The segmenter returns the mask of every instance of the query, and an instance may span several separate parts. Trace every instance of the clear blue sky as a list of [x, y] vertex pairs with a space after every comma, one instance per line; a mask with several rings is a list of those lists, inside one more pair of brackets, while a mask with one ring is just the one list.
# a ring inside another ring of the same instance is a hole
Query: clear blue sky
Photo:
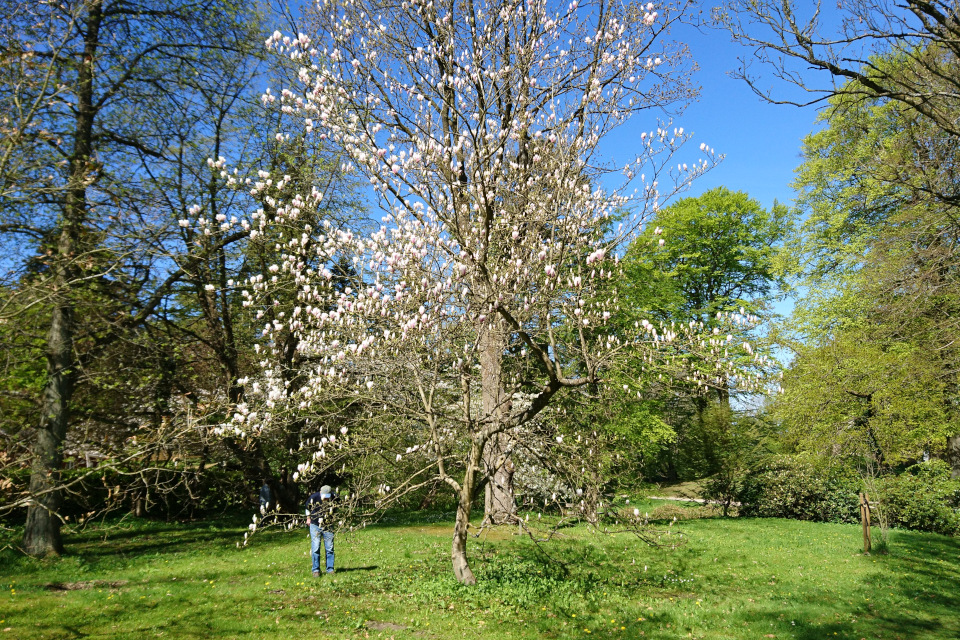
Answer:
[[[684, 128], [726, 156], [723, 162], [694, 184], [690, 194], [694, 195], [720, 185], [744, 191], [768, 208], [775, 199], [786, 204], [792, 202], [794, 193], [790, 186], [800, 159], [802, 139], [816, 129], [817, 109], [810, 107], [801, 108], [764, 102], [744, 81], [733, 78], [727, 73], [739, 67], [738, 56], [750, 53], [747, 49], [730, 41], [729, 32], [704, 28], [699, 34], [691, 29], [691, 36], [687, 41], [694, 59], [701, 68], [695, 76], [702, 88], [700, 100], [689, 107], [679, 120]], [[764, 78], [770, 85], [778, 81], [767, 73]], [[790, 93], [786, 87], [782, 87], [779, 94]]]
[[[692, 144], [680, 152], [679, 162], [689, 162], [699, 156], [699, 143], [704, 142], [726, 158], [678, 197], [696, 196], [718, 185], [745, 192], [768, 209], [775, 201], [792, 206], [795, 194], [791, 186], [800, 157], [803, 138], [818, 128], [816, 107], [799, 107], [766, 103], [742, 80], [731, 77], [730, 72], [739, 68], [739, 56], [750, 55], [751, 51], [731, 41], [729, 31], [715, 29], [683, 27], [674, 31], [673, 38], [687, 43], [699, 68], [693, 80], [701, 87], [700, 99], [674, 120], [674, 124], [693, 134]], [[604, 147], [603, 154], [620, 161], [631, 157], [631, 149], [637, 146], [636, 137], [654, 124], [655, 114], [639, 114], [623, 126]], [[784, 85], [767, 70], [755, 65], [750, 71], [761, 74], [762, 86], [772, 88], [775, 95], [803, 99], [797, 88]], [[774, 304], [775, 312], [786, 315], [792, 311], [793, 299]], [[812, 77], [813, 83], [822, 82], [828, 79]]]
[[[682, 197], [695, 196], [718, 185], [745, 192], [768, 208], [777, 200], [785, 204], [791, 204], [795, 195], [790, 185], [800, 160], [801, 143], [804, 136], [815, 130], [816, 108], [766, 104], [745, 83], [727, 74], [739, 67], [738, 57], [750, 51], [732, 42], [728, 31], [683, 27], [674, 31], [673, 38], [687, 43], [699, 68], [693, 80], [702, 87], [700, 99], [674, 120], [674, 126], [682, 126], [686, 132], [694, 134], [693, 144], [682, 152], [679, 161], [687, 163], [698, 156], [699, 143], [705, 142], [726, 159], [697, 181]], [[604, 154], [619, 162], [632, 157], [631, 147], [640, 146], [634, 141], [640, 132], [649, 130], [655, 123], [655, 114], [638, 114], [614, 135], [615, 142], [604, 144]], [[764, 80], [776, 90], [778, 81], [766, 72]], [[782, 95], [798, 95], [795, 89], [780, 85]]]

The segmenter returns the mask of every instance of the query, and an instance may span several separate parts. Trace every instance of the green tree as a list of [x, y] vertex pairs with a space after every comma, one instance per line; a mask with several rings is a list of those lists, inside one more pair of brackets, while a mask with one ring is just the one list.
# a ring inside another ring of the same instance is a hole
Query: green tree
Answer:
[[685, 198], [662, 210], [646, 225], [645, 232], [633, 244], [628, 255], [629, 278], [634, 295], [633, 304], [662, 318], [679, 321], [695, 320], [709, 325], [715, 322], [717, 313], [759, 314], [768, 311], [782, 284], [782, 276], [778, 270], [779, 248], [786, 236], [790, 221], [788, 208], [776, 203], [769, 212], [745, 193], [718, 187], [697, 197]]
[[924, 452], [941, 450], [947, 436], [953, 432], [948, 389], [938, 363], [930, 357], [925, 347], [906, 340], [893, 341], [882, 335], [886, 327], [862, 317], [860, 325], [847, 327], [814, 343], [798, 347], [794, 361], [784, 374], [783, 392], [772, 404], [771, 413], [781, 426], [785, 443], [791, 448], [827, 456], [841, 456], [875, 464], [880, 470], [889, 469], [921, 458]]
[[[785, 378], [786, 395], [777, 404], [777, 413], [805, 445], [825, 452], [865, 455], [886, 467], [919, 458], [925, 451], [940, 452], [956, 443], [954, 422], [957, 391], [955, 373], [960, 357], [957, 345], [960, 290], [957, 272], [955, 205], [946, 196], [958, 153], [949, 135], [925, 117], [893, 100], [862, 101], [843, 94], [834, 97], [820, 118], [828, 125], [805, 140], [804, 161], [798, 171], [799, 204], [810, 213], [791, 244], [803, 295], [788, 326], [787, 340], [798, 356]], [[907, 64], [903, 59], [876, 59], [876, 68]]]
[[[790, 0], [733, 1], [718, 16], [737, 40], [752, 49], [749, 61], [758, 60], [782, 82], [773, 93], [759, 88], [758, 76], [750, 71], [746, 57], [739, 75], [771, 102], [793, 104], [829, 103], [823, 115], [831, 124], [808, 151], [800, 183], [812, 196], [815, 229], [809, 226], [805, 273], [815, 276], [810, 299], [818, 302], [800, 323], [816, 330], [819, 315], [832, 329], [863, 317], [838, 305], [863, 302], [864, 296], [884, 307], [889, 319], [882, 334], [887, 344], [909, 342], [942, 362], [945, 377], [955, 370], [956, 308], [953, 280], [958, 196], [956, 166], [960, 118], [958, 59], [960, 26], [956, 4], [945, 0], [896, 2], [859, 0], [838, 5], [839, 20], [824, 22], [820, 2], [805, 8]], [[834, 283], [822, 277], [844, 269], [857, 271], [869, 264], [877, 269], [862, 279], [874, 291], [860, 290], [845, 277]], [[955, 475], [960, 475], [960, 435], [950, 435], [946, 445]], [[949, 384], [945, 399], [951, 407], [955, 393]], [[783, 95], [791, 86], [801, 92], [793, 96]], [[813, 70], [831, 80], [820, 84]], [[795, 64], [800, 62], [809, 72], [800, 74]], [[873, 323], [871, 335], [883, 324]], [[874, 288], [877, 278], [885, 284]]]
[[[753, 339], [748, 329], [761, 316], [770, 315], [772, 301], [782, 294], [784, 283], [781, 249], [791, 224], [790, 210], [777, 203], [768, 211], [746, 194], [719, 187], [696, 197], [682, 199], [658, 212], [631, 246], [625, 261], [626, 282], [624, 299], [632, 310], [632, 317], [652, 317], [663, 322], [698, 322], [708, 329], [716, 326], [718, 333], [728, 317], [742, 322], [742, 330], [729, 334], [725, 328], [715, 341], [724, 348]], [[715, 473], [721, 465], [723, 439], [716, 428], [707, 428], [705, 417], [713, 402], [720, 404], [713, 416], [730, 416], [730, 391], [724, 374], [706, 369], [698, 358], [683, 354], [690, 379], [698, 393], [671, 393], [673, 398], [664, 400], [665, 418], [678, 432], [655, 469], [668, 478]], [[740, 363], [757, 368], [757, 376], [765, 375], [767, 362], [756, 356], [754, 361]], [[751, 379], [740, 381], [744, 391], [751, 389]]]
[[202, 76], [215, 51], [241, 51], [251, 42], [251, 15], [231, 1], [209, 0], [189, 5], [163, 0], [134, 3], [105, 0], [78, 0], [69, 2], [14, 5], [0, 45], [2, 68], [0, 95], [9, 116], [4, 130], [0, 212], [10, 271], [3, 308], [13, 316], [38, 305], [46, 328], [42, 344], [47, 366], [39, 404], [37, 428], [30, 433], [32, 474], [24, 547], [29, 554], [61, 553], [59, 510], [62, 502], [58, 480], [68, 428], [75, 420], [75, 394], [81, 380], [89, 374], [92, 359], [100, 358], [123, 332], [140, 325], [161, 306], [167, 290], [153, 279], [164, 258], [151, 252], [163, 223], [156, 220], [158, 191], [142, 188], [152, 177], [132, 165], [131, 158], [162, 156], [169, 139], [161, 117], [189, 100], [192, 80]]

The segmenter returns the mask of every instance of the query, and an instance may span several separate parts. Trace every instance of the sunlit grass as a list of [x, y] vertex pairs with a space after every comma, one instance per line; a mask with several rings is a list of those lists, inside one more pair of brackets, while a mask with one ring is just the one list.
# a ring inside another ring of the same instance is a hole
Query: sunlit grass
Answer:
[[[960, 638], [960, 541], [931, 534], [893, 531], [888, 554], [867, 557], [859, 553], [860, 531], [856, 526], [773, 520], [698, 519], [678, 522], [671, 528], [684, 533], [685, 544], [673, 550], [652, 549], [628, 534], [604, 536], [580, 527], [566, 528], [549, 543], [539, 547], [509, 527], [470, 540], [473, 565], [481, 584], [465, 588], [453, 580], [449, 560], [451, 523], [443, 518], [411, 516], [337, 538], [337, 574], [316, 579], [311, 576], [306, 531], [269, 531], [256, 535], [247, 550], [236, 549], [244, 525], [222, 522], [176, 525], [140, 521], [73, 534], [67, 540], [70, 554], [61, 560], [32, 560], [9, 548], [0, 553], [0, 638], [279, 638], [283, 637], [482, 638], [933, 638]], [[641, 502], [641, 510], [656, 506]]]

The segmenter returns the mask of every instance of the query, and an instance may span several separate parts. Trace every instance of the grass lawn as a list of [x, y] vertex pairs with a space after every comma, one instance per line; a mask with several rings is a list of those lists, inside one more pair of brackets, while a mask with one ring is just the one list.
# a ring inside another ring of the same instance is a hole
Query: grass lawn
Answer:
[[806, 639], [843, 638], [960, 639], [960, 540], [929, 534], [893, 531], [887, 555], [862, 556], [860, 527], [779, 520], [696, 519], [679, 522], [671, 528], [684, 534], [685, 545], [669, 550], [651, 548], [627, 534], [599, 535], [581, 527], [567, 528], [541, 549], [509, 528], [471, 540], [472, 565], [481, 584], [467, 589], [453, 581], [449, 558], [451, 521], [416, 513], [405, 521], [388, 522], [336, 538], [338, 573], [312, 578], [305, 530], [257, 533], [246, 550], [236, 549], [244, 525], [219, 521], [181, 525], [129, 520], [68, 535], [68, 555], [58, 560], [31, 560], [10, 547], [0, 551], [0, 638], [317, 638], [789, 638]]

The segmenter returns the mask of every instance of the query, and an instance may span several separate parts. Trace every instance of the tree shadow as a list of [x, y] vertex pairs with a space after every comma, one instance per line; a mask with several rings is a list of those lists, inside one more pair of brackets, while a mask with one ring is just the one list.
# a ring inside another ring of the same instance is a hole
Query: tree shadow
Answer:
[[374, 571], [380, 568], [378, 565], [368, 565], [370, 566], [337, 568], [335, 573], [338, 574], [356, 572], [364, 571], [365, 572]]
[[[619, 544], [604, 549], [581, 540], [554, 541], [542, 548], [532, 545], [508, 545], [480, 559], [475, 567], [483, 592], [508, 605], [529, 609], [528, 597], [543, 597], [551, 603], [552, 614], [526, 620], [542, 636], [562, 635], [571, 629], [558, 625], [575, 620], [586, 629], [589, 617], [623, 620], [623, 629], [591, 626], [591, 637], [607, 638], [638, 637], [641, 630], [645, 638], [676, 638], [711, 630], [705, 637], [769, 637], [820, 640], [828, 637], [951, 640], [960, 636], [960, 540], [934, 534], [900, 531], [891, 533], [890, 553], [871, 557], [858, 556], [858, 581], [799, 580], [779, 586], [754, 576], [732, 582], [709, 567], [731, 564], [740, 576], [758, 559], [745, 548], [700, 548], [696, 544], [670, 552], [656, 570], [646, 571], [644, 565], [624, 566]], [[596, 600], [584, 610], [592, 595], [612, 587], [635, 601], [611, 604]], [[711, 600], [731, 598], [730, 609], [699, 610], [695, 604], [700, 597]]]
[[127, 554], [143, 555], [169, 552], [199, 544], [209, 545], [220, 541], [222, 547], [234, 547], [242, 538], [242, 531], [203, 531], [191, 530], [174, 533], [169, 530], [159, 530], [154, 534], [140, 532], [111, 536], [101, 541], [90, 541], [73, 545], [68, 545], [65, 557], [76, 556], [87, 559], [99, 559]]

